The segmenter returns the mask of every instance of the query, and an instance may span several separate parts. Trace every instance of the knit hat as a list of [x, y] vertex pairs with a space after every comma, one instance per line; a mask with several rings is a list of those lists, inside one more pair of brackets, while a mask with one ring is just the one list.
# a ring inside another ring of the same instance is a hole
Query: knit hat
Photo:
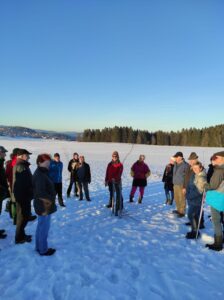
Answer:
[[189, 157], [188, 160], [194, 160], [198, 159], [198, 155], [194, 152], [192, 152]]

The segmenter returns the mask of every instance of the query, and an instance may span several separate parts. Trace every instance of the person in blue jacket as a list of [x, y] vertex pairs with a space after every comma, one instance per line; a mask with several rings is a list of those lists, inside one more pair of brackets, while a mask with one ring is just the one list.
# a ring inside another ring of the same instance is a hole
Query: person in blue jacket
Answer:
[[52, 160], [51, 161], [49, 169], [49, 175], [53, 182], [55, 187], [56, 195], [58, 195], [58, 201], [60, 206], [65, 207], [62, 194], [62, 178], [63, 164], [60, 160], [60, 156], [59, 153], [55, 153], [54, 155], [54, 159]]

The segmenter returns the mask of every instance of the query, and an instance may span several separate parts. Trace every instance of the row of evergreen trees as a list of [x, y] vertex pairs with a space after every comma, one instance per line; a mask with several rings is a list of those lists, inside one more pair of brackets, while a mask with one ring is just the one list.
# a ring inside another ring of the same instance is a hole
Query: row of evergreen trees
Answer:
[[199, 129], [194, 128], [186, 129], [181, 130], [183, 131], [172, 132], [174, 131], [169, 132], [157, 131], [153, 133], [145, 130], [135, 130], [130, 127], [120, 127], [116, 126], [112, 128], [105, 128], [101, 130], [97, 129], [88, 129], [84, 130], [83, 134], [79, 136], [78, 140], [85, 142], [103, 142], [126, 143], [146, 144], [153, 145], [160, 145], [193, 146], [224, 147], [224, 124], [207, 128]]

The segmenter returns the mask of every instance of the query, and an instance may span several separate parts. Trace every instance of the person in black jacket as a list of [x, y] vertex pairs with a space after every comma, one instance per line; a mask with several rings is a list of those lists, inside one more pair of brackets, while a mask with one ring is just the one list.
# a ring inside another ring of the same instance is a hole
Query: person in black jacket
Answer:
[[37, 158], [37, 168], [33, 176], [34, 203], [35, 212], [37, 213], [38, 217], [38, 223], [36, 231], [36, 250], [40, 255], [49, 256], [55, 253], [56, 250], [52, 248], [48, 248], [48, 244], [47, 240], [50, 227], [51, 215], [52, 213], [56, 212], [57, 208], [55, 203], [56, 193], [55, 189], [54, 184], [49, 175], [49, 169], [51, 158], [50, 154], [40, 154]]
[[84, 156], [79, 156], [79, 164], [77, 169], [77, 173], [78, 183], [80, 194], [80, 199], [78, 200], [83, 200], [83, 193], [82, 188], [84, 188], [85, 196], [87, 201], [91, 201], [89, 195], [88, 184], [92, 183], [91, 182], [91, 176], [89, 163], [88, 165], [85, 161], [85, 160]]
[[69, 199], [72, 188], [72, 187], [74, 183], [74, 193], [77, 198], [78, 196], [78, 187], [77, 170], [77, 165], [79, 162], [79, 157], [78, 153], [75, 152], [73, 155], [73, 159], [70, 160], [68, 166], [68, 170], [70, 173], [70, 182], [69, 186], [67, 190], [67, 199], [68, 197]]
[[174, 196], [173, 183], [173, 170], [175, 159], [171, 157], [170, 162], [166, 167], [164, 171], [163, 178], [162, 177], [162, 182], [164, 182], [164, 188], [166, 197], [166, 201], [165, 204], [167, 204], [172, 205], [173, 203]]
[[[5, 172], [4, 163], [6, 155], [6, 152], [9, 152], [2, 146], [0, 146], [0, 213], [1, 215], [2, 207], [2, 202], [7, 198], [9, 198], [9, 187], [7, 181], [6, 173]], [[3, 239], [7, 237], [7, 236], [4, 229], [1, 229], [0, 232], [0, 239]]]
[[20, 149], [17, 154], [17, 160], [16, 164], [13, 168], [13, 193], [16, 203], [16, 215], [17, 213], [16, 228], [15, 242], [16, 244], [20, 243], [31, 242], [31, 236], [25, 234], [25, 228], [28, 222], [30, 214], [30, 203], [33, 198], [32, 175], [29, 166], [31, 165], [28, 161], [30, 157], [31, 153], [24, 149]]

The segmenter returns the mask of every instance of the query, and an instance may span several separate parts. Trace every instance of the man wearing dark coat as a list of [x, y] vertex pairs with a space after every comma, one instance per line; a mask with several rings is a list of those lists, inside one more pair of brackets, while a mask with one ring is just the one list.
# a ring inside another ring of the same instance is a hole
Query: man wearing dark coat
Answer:
[[15, 199], [16, 203], [16, 215], [17, 213], [16, 228], [15, 242], [16, 244], [20, 243], [31, 242], [31, 236], [25, 234], [25, 228], [28, 222], [30, 214], [30, 203], [33, 198], [32, 175], [29, 166], [31, 165], [28, 161], [31, 153], [24, 149], [20, 149], [17, 154], [17, 162], [13, 169], [13, 195]]

